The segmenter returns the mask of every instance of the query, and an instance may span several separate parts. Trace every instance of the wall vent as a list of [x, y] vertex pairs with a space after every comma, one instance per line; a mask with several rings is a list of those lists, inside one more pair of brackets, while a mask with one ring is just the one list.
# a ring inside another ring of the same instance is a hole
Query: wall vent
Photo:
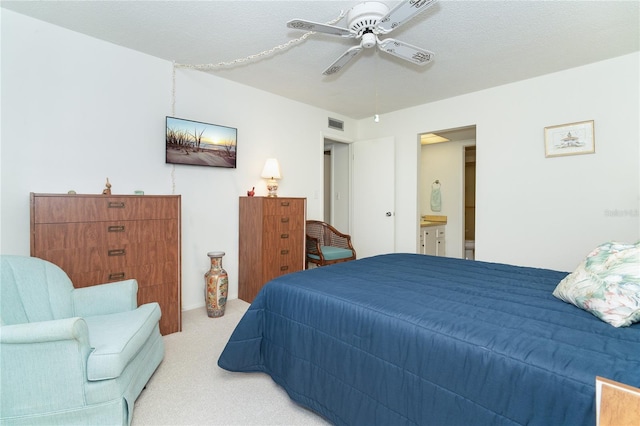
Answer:
[[341, 130], [339, 131], [344, 131], [344, 122], [333, 118], [328, 117], [328, 127], [332, 129]]

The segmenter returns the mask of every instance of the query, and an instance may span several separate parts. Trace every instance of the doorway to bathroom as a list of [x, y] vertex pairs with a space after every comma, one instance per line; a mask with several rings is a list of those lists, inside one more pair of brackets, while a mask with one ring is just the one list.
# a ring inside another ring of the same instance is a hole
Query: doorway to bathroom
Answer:
[[[420, 151], [418, 183], [419, 216], [422, 224], [426, 218], [436, 217], [447, 222], [444, 233], [446, 251], [444, 255], [448, 257], [475, 259], [475, 234], [476, 216], [475, 212], [476, 166], [476, 126], [472, 125], [459, 128], [447, 129], [420, 134]], [[434, 204], [432, 199], [434, 188], [436, 188], [439, 202]], [[418, 233], [422, 235], [422, 227]]]

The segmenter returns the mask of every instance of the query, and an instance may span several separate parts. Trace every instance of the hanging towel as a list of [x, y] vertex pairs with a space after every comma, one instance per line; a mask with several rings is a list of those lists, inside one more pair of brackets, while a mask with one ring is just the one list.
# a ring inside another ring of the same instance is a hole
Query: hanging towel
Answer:
[[431, 210], [435, 212], [441, 212], [441, 193], [440, 186], [441, 188], [440, 182], [436, 180], [432, 185], [430, 202], [431, 206]]

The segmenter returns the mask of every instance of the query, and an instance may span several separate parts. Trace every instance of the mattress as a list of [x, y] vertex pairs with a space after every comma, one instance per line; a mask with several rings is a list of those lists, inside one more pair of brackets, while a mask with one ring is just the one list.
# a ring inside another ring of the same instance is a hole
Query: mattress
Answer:
[[266, 284], [237, 326], [218, 361], [219, 367], [236, 372], [264, 372], [285, 389], [292, 399], [338, 425], [403, 425], [407, 424], [460, 425], [506, 425], [595, 424], [595, 376], [600, 376], [638, 387], [640, 383], [640, 324], [617, 329], [584, 311], [553, 297], [551, 292], [567, 272], [412, 254], [390, 254], [284, 275]]

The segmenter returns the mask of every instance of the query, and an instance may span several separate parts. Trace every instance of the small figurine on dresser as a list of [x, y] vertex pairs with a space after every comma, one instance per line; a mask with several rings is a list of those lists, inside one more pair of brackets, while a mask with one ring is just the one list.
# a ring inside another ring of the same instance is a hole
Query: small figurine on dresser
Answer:
[[255, 195], [255, 187], [254, 187], [249, 191], [247, 191], [247, 196], [250, 196], [251, 197]]
[[106, 187], [103, 191], [102, 194], [105, 195], [111, 195], [111, 185], [108, 178], [106, 180]]

